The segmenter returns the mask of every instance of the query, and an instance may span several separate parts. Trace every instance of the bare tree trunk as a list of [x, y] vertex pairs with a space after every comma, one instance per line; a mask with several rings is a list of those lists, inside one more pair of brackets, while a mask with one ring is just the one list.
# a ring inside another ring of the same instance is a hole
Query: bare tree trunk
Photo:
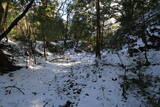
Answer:
[[44, 56], [45, 60], [47, 60], [46, 51], [46, 41], [44, 33], [43, 35], [43, 48]]
[[17, 26], [17, 24], [25, 15], [31, 7], [34, 2], [34, 0], [31, 0], [29, 4], [27, 6], [22, 13], [22, 14], [19, 15], [10, 25], [1, 35], [0, 33], [0, 41], [5, 37], [7, 36], [9, 32], [13, 29], [16, 24]]
[[[2, 25], [5, 26], [6, 26], [6, 21], [8, 13], [9, 6], [9, 2], [7, 0], [6, 4], [7, 3], [6, 7], [4, 11], [4, 15], [2, 21]], [[4, 30], [4, 27], [3, 28]]]
[[[2, 32], [4, 32], [6, 30], [7, 26], [7, 21], [6, 23], [7, 19], [7, 14], [8, 16], [9, 3], [11, 2], [7, 1], [6, 2], [7, 4], [4, 12], [4, 16], [2, 22]], [[8, 43], [8, 37], [6, 35], [6, 40]]]
[[69, 20], [70, 11], [67, 9], [67, 20], [66, 27], [67, 33], [65, 34], [64, 45], [65, 46], [66, 46], [66, 42], [68, 38], [68, 32]]
[[105, 45], [104, 44], [104, 28], [105, 20], [103, 18], [103, 24], [101, 28], [101, 46]]
[[96, 0], [96, 9], [97, 23], [97, 30], [96, 43], [96, 57], [100, 59], [101, 59], [101, 55], [100, 51], [101, 45], [100, 46], [101, 42], [100, 44], [101, 38], [100, 40], [101, 32], [100, 19], [100, 4], [99, 0]]
[[[144, 41], [145, 47], [145, 49], [144, 52], [145, 50], [144, 54], [146, 62], [145, 63], [146, 65], [150, 65], [150, 63], [147, 56], [147, 52], [148, 46], [147, 39], [146, 34], [147, 36], [146, 32], [144, 32], [146, 28], [146, 24], [145, 21], [143, 26], [142, 24], [143, 33], [142, 31], [142, 36], [141, 36], [143, 43]], [[143, 14], [143, 19], [144, 21], [144, 17], [145, 17]]]
[[2, 1], [0, 1], [0, 33], [2, 33], [3, 26], [2, 22], [4, 13], [4, 10], [2, 6]]

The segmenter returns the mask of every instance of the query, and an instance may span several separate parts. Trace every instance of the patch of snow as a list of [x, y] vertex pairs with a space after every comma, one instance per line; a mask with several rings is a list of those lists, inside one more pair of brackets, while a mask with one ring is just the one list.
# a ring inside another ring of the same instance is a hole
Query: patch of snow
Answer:
[[[142, 101], [143, 98], [130, 94], [127, 96], [127, 100], [123, 98], [122, 93], [123, 91], [121, 87], [122, 80], [119, 76], [124, 74], [124, 70], [118, 65], [121, 64], [121, 58], [124, 65], [134, 65], [133, 59], [128, 56], [128, 49], [126, 45], [123, 49], [118, 52], [110, 51], [105, 51], [107, 50], [102, 51], [102, 57], [101, 64], [97, 68], [95, 62], [95, 55], [87, 52], [77, 53], [72, 49], [66, 51], [63, 56], [64, 56], [62, 59], [58, 59], [62, 57], [58, 55], [54, 56], [52, 54], [48, 54], [48, 60], [50, 61], [46, 61], [41, 57], [37, 58], [37, 64], [30, 65], [28, 69], [24, 68], [15, 72], [7, 74], [0, 76], [0, 106], [5, 107], [45, 107], [43, 106], [50, 107], [59, 107], [64, 105], [68, 101], [73, 102], [73, 107], [135, 107], [133, 106], [140, 107], [138, 106], [144, 107], [146, 106]], [[160, 63], [160, 56], [159, 51], [150, 50], [147, 54], [150, 62], [154, 63]], [[154, 73], [155, 70], [158, 74], [159, 66], [150, 66], [146, 71]], [[143, 46], [144, 44], [140, 38], [137, 42], [137, 46]], [[44, 42], [37, 41], [38, 45], [40, 45]], [[5, 88], [8, 86], [15, 86], [18, 88], [12, 87]], [[51, 60], [57, 58], [57, 59], [58, 60], [52, 61]], [[23, 56], [20, 62], [23, 62]]]
[[139, 38], [135, 44], [134, 48], [137, 49], [140, 47], [144, 47], [145, 45], [141, 38]]
[[[150, 26], [147, 28], [147, 32], [151, 35], [149, 36], [153, 36], [160, 37], [160, 30], [159, 32], [160, 28], [160, 25], [156, 25], [154, 26]], [[154, 31], [151, 30], [155, 29], [154, 30]]]

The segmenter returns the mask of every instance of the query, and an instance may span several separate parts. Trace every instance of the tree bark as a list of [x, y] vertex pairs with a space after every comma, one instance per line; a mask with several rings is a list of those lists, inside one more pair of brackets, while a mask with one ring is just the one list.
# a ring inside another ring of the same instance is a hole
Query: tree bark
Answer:
[[13, 29], [16, 24], [17, 26], [17, 24], [26, 14], [31, 7], [34, 2], [34, 0], [31, 0], [30, 2], [22, 13], [22, 14], [19, 15], [10, 25], [1, 35], [0, 33], [0, 41], [5, 37], [7, 36], [9, 32]]
[[[6, 29], [7, 25], [7, 19], [9, 6], [10, 2], [8, 1], [6, 1], [7, 5], [5, 10], [4, 11], [4, 16], [2, 22], [2, 31], [3, 33]], [[8, 43], [8, 37], [6, 35], [6, 40]]]
[[42, 36], [43, 40], [43, 51], [45, 60], [47, 60], [46, 49], [46, 41], [45, 34], [42, 35], [43, 37]]
[[101, 42], [100, 44], [101, 38], [100, 40], [101, 32], [100, 19], [100, 4], [99, 0], [96, 0], [96, 11], [97, 21], [96, 19], [97, 23], [97, 30], [96, 43], [96, 57], [100, 59], [101, 59], [101, 55], [100, 51], [101, 45], [100, 46]]
[[66, 46], [66, 42], [68, 38], [68, 31], [69, 19], [70, 12], [71, 11], [67, 10], [67, 16], [66, 27], [66, 31], [67, 31], [65, 35], [64, 42], [64, 46]]
[[0, 1], [0, 34], [2, 31], [2, 25], [3, 27], [2, 22], [4, 12], [4, 10], [2, 6], [2, 1]]
[[4, 12], [4, 16], [2, 21], [3, 31], [5, 30], [6, 22], [7, 17], [8, 13], [9, 5], [9, 1], [7, 1], [7, 5], [5, 11]]

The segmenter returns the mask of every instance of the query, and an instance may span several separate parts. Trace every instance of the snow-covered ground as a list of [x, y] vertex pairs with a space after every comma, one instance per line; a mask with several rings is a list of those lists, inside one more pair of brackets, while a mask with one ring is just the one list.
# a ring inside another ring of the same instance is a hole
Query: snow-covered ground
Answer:
[[[120, 61], [116, 54], [114, 54], [108, 51], [102, 53], [102, 60], [101, 64], [97, 67], [95, 63], [95, 56], [90, 53], [75, 53], [72, 49], [65, 52], [64, 56], [56, 56], [49, 54], [47, 61], [40, 57], [38, 59], [38, 64], [30, 66], [28, 69], [26, 68], [7, 74], [0, 76], [0, 107], [141, 107], [145, 107], [145, 104], [143, 102], [141, 97], [131, 93], [127, 95], [127, 100], [122, 95], [123, 91], [121, 85], [123, 81], [119, 76], [124, 74], [124, 69], [119, 66]], [[160, 66], [154, 65], [156, 66], [150, 66], [147, 70], [148, 72], [156, 70], [157, 76], [160, 69]], [[128, 57], [123, 56], [126, 54], [120, 54], [125, 64], [131, 63]], [[155, 51], [151, 53], [155, 54], [157, 58], [160, 57]], [[102, 64], [106, 62], [108, 64]]]

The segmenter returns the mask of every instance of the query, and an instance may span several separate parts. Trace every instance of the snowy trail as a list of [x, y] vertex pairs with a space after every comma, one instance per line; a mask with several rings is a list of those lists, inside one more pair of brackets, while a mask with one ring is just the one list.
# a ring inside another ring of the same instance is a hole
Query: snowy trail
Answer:
[[[95, 67], [94, 62], [94, 57], [92, 54], [84, 53], [79, 54], [75, 54], [65, 53], [69, 57], [58, 61], [50, 62], [46, 62], [41, 59], [42, 64], [33, 66], [32, 69], [22, 69], [18, 71], [8, 74], [0, 76], [0, 107], [59, 107], [64, 104], [68, 101], [72, 102], [74, 107], [133, 107], [140, 104], [135, 98], [131, 97], [131, 102], [129, 99], [128, 102], [123, 101], [122, 92], [120, 85], [121, 80], [119, 77], [123, 70], [121, 68], [108, 66]], [[20, 90], [17, 89], [13, 87], [4, 88], [8, 86], [17, 86]], [[23, 90], [24, 94], [21, 92]]]

